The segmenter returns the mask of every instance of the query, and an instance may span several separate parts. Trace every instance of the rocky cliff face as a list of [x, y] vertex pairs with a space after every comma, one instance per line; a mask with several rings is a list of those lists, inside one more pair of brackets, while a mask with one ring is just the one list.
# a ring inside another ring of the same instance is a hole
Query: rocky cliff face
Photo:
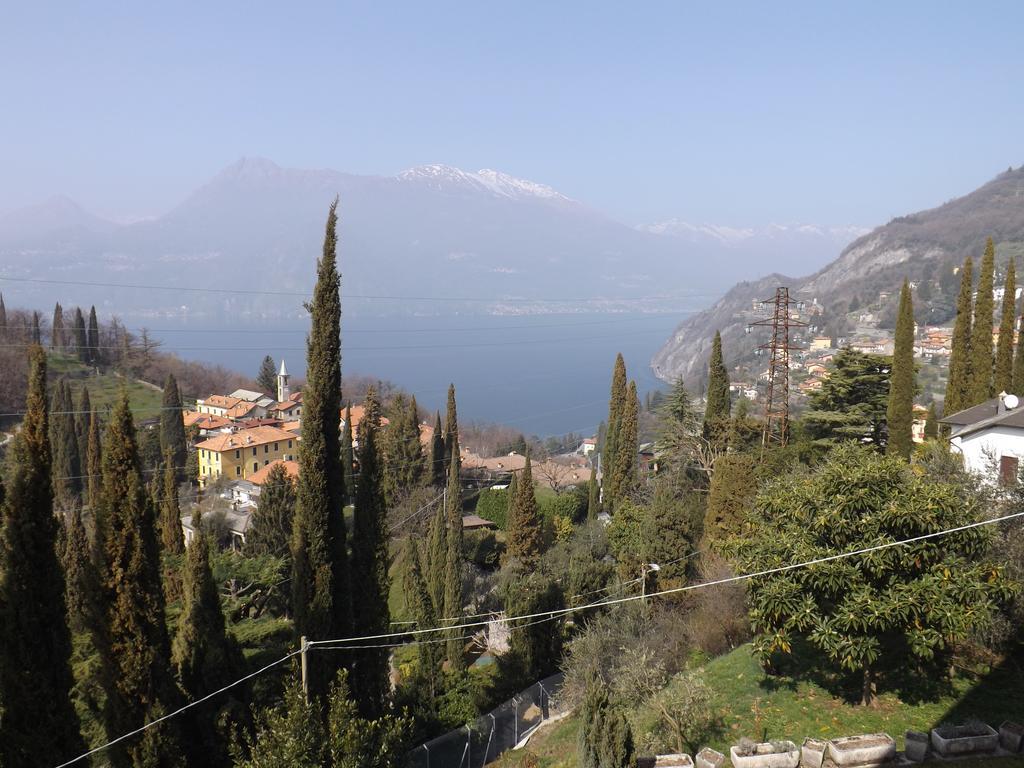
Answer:
[[930, 298], [920, 297], [915, 308], [918, 322], [931, 322], [931, 318], [948, 319], [950, 307], [949, 287], [956, 283], [949, 277], [967, 255], [979, 257], [989, 236], [996, 242], [997, 263], [1004, 265], [1012, 257], [1024, 257], [1024, 167], [1004, 172], [975, 191], [933, 209], [897, 218], [854, 241], [830, 264], [818, 272], [805, 278], [789, 278], [774, 274], [756, 281], [738, 284], [710, 308], [694, 315], [681, 324], [651, 362], [655, 374], [668, 382], [679, 376], [697, 389], [704, 378], [713, 332], [720, 329], [728, 361], [749, 359], [761, 336], [748, 336], [744, 332], [755, 299], [769, 298], [778, 286], [787, 286], [797, 298], [821, 303], [833, 315], [845, 315], [852, 303], [862, 304], [884, 291], [895, 292], [904, 278], [934, 285]]

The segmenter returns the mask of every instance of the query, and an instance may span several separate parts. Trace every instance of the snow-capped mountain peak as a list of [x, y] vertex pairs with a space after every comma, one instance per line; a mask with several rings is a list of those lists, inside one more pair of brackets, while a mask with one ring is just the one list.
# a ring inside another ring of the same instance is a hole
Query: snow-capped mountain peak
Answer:
[[546, 185], [515, 177], [505, 173], [489, 169], [483, 169], [476, 172], [468, 172], [452, 166], [441, 164], [431, 164], [413, 167], [398, 174], [397, 178], [402, 181], [425, 184], [434, 189], [441, 191], [454, 191], [460, 189], [469, 189], [511, 199], [536, 199], [569, 201], [569, 199], [552, 188]]

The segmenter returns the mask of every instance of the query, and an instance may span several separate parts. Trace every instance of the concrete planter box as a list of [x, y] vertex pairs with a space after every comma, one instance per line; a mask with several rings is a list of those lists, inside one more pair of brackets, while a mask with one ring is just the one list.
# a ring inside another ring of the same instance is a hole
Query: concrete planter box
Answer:
[[934, 751], [939, 755], [943, 757], [995, 752], [999, 743], [999, 734], [989, 725], [982, 723], [968, 725], [954, 726], [942, 726], [931, 730], [931, 744]]
[[685, 754], [670, 754], [668, 755], [659, 755], [655, 757], [654, 764], [655, 768], [693, 768], [693, 761], [689, 755]]
[[801, 748], [801, 754], [800, 765], [804, 768], [821, 768], [827, 748], [827, 742], [823, 740], [811, 738], [806, 738]]
[[878, 766], [893, 760], [896, 755], [896, 745], [894, 739], [885, 733], [877, 733], [834, 739], [828, 742], [828, 757], [840, 768], [848, 768], [854, 766]]
[[926, 733], [915, 731], [907, 731], [905, 735], [905, 749], [904, 754], [907, 759], [916, 762], [921, 762], [925, 760], [928, 754], [929, 748], [929, 737]]
[[1020, 724], [1008, 721], [1004, 721], [999, 729], [999, 744], [1002, 749], [1014, 754], [1019, 753], [1024, 742], [1024, 727]]
[[730, 748], [731, 761], [734, 768], [797, 768], [800, 761], [801, 750], [791, 741], [781, 741], [755, 744], [747, 750], [735, 745]]
[[723, 768], [725, 761], [725, 755], [706, 746], [698, 752], [695, 758], [696, 768]]

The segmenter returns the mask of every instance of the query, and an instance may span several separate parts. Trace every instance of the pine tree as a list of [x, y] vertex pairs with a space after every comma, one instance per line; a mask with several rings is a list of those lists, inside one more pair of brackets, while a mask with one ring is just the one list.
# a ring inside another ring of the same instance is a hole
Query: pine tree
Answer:
[[[171, 670], [169, 641], [164, 616], [164, 597], [160, 574], [160, 554], [153, 509], [147, 497], [141, 474], [134, 427], [126, 391], [122, 391], [107, 428], [102, 459], [102, 488], [100, 500], [102, 526], [104, 591], [107, 608], [106, 636], [110, 639], [103, 662], [107, 698], [106, 725], [108, 734], [125, 734], [174, 709], [179, 698]], [[114, 768], [142, 766], [173, 766], [182, 764], [182, 752], [177, 725], [172, 721], [111, 747], [108, 755]]]
[[283, 464], [275, 464], [270, 470], [261, 490], [256, 511], [253, 516], [249, 532], [246, 539], [246, 549], [250, 554], [283, 557], [289, 556], [289, 541], [293, 525], [296, 499], [295, 484]]
[[[195, 536], [187, 550], [183, 578], [182, 612], [172, 647], [172, 661], [179, 680], [190, 700], [196, 700], [225, 686], [238, 678], [242, 665], [240, 651], [227, 634], [218, 591], [209, 561], [209, 545], [197, 510], [192, 520]], [[192, 751], [204, 764], [216, 766], [227, 764], [229, 736], [219, 725], [226, 705], [222, 698], [199, 706], [192, 718], [198, 738], [189, 741]]]
[[54, 350], [60, 350], [64, 348], [64, 329], [63, 312], [61, 304], [57, 302], [54, 309], [51, 330], [51, 342], [50, 347]]
[[886, 419], [888, 430], [886, 452], [909, 459], [913, 446], [912, 432], [913, 420], [913, 400], [915, 388], [914, 339], [914, 320], [912, 299], [908, 281], [904, 280], [900, 296], [895, 332], [895, 342]]
[[79, 452], [79, 464], [84, 476], [82, 485], [84, 491], [88, 485], [88, 438], [92, 408], [88, 387], [83, 384], [74, 411], [76, 439]]
[[1015, 260], [1012, 256], [1009, 261], [1004, 285], [999, 336], [996, 349], [994, 389], [996, 393], [1003, 392], [1009, 393], [1012, 389], [1014, 357], [1014, 330], [1016, 315], [1016, 297]]
[[[387, 507], [385, 503], [383, 469], [381, 459], [380, 428], [381, 412], [375, 389], [371, 386], [365, 398], [365, 411], [358, 428], [358, 459], [360, 474], [356, 495], [352, 538], [351, 579], [353, 595], [353, 632], [357, 635], [376, 635], [388, 632], [390, 618], [388, 600], [390, 584], [389, 575]], [[385, 712], [389, 687], [387, 649], [372, 648], [358, 651], [352, 673], [353, 684], [361, 714], [368, 719], [375, 719]]]
[[936, 439], [938, 436], [938, 423], [934, 401], [929, 404], [924, 429], [924, 435], [925, 439]]
[[609, 403], [609, 414], [601, 460], [604, 468], [604, 476], [602, 483], [604, 490], [604, 503], [610, 512], [613, 506], [615, 493], [615, 473], [613, 469], [616, 465], [616, 456], [618, 444], [618, 439], [627, 393], [627, 376], [623, 357], [620, 352], [616, 358], [613, 371]]
[[80, 499], [83, 473], [80, 462], [80, 453], [78, 448], [73, 404], [69, 385], [65, 379], [60, 379], [53, 391], [50, 412], [49, 436], [52, 453], [53, 490], [56, 509], [64, 516]]
[[531, 457], [527, 452], [525, 466], [516, 484], [515, 495], [509, 499], [508, 523], [506, 556], [511, 560], [527, 568], [534, 564], [540, 556], [543, 542], [542, 522], [536, 498], [532, 475]]
[[100, 352], [99, 329], [95, 306], [91, 306], [88, 321], [87, 339], [88, 351], [88, 362], [94, 365], [100, 363]]
[[972, 317], [971, 316], [972, 274], [972, 259], [967, 257], [961, 270], [961, 278], [956, 307], [956, 317], [952, 339], [947, 382], [944, 401], [944, 413], [948, 416], [970, 406]]
[[75, 308], [73, 327], [72, 329], [76, 356], [80, 362], [87, 362], [88, 356], [88, 344], [85, 320], [80, 307]]
[[971, 343], [971, 375], [967, 405], [969, 407], [983, 402], [992, 396], [994, 363], [992, 337], [992, 331], [994, 304], [993, 293], [994, 269], [994, 245], [989, 237], [982, 261], [974, 308]]
[[595, 520], [600, 512], [600, 493], [596, 473], [596, 462], [592, 461], [590, 478], [588, 484], [587, 520], [591, 521]]
[[445, 456], [444, 437], [439, 412], [436, 413], [435, 424], [431, 442], [431, 452], [430, 461], [432, 484], [437, 488], [443, 487], [446, 481]]
[[[351, 629], [351, 617], [345, 520], [343, 516], [344, 494], [339, 425], [341, 393], [340, 322], [340, 283], [336, 259], [337, 199], [330, 206], [313, 299], [310, 306], [311, 328], [307, 341], [307, 382], [303, 392], [303, 432], [299, 447], [300, 474], [298, 480], [292, 564], [293, 611], [296, 634], [314, 640], [347, 637]], [[313, 654], [310, 659], [309, 688], [311, 694], [319, 698], [326, 693], [343, 654]]]
[[713, 341], [711, 355], [709, 361], [706, 403], [704, 422], [704, 432], [706, 436], [720, 438], [723, 426], [729, 419], [731, 408], [728, 373], [724, 363], [720, 331], [716, 331]]
[[182, 483], [186, 477], [188, 456], [187, 441], [184, 427], [182, 402], [176, 380], [173, 374], [168, 374], [164, 383], [160, 420], [160, 448], [163, 455], [170, 453], [174, 470], [176, 483]]
[[56, 549], [59, 523], [54, 515], [46, 391], [46, 356], [42, 349], [36, 346], [29, 351], [30, 364], [25, 417], [11, 445], [6, 488], [0, 492], [0, 698], [5, 712], [0, 719], [0, 763], [9, 768], [59, 764], [86, 751], [79, 730], [79, 721], [70, 697], [74, 681], [70, 667], [71, 641], [67, 623], [64, 576]]
[[1012, 379], [1010, 392], [1019, 396], [1024, 395], [1024, 313], [1022, 313], [1018, 325], [1018, 332], [1016, 348], [1012, 369]]
[[[461, 467], [457, 430], [452, 432], [446, 442], [451, 458], [448, 471], [448, 481], [446, 497], [446, 528], [445, 543], [446, 549], [444, 576], [443, 613], [444, 618], [461, 618], [462, 610], [463, 532], [460, 473]], [[461, 670], [464, 664], [463, 645], [459, 637], [461, 630], [449, 630], [446, 651], [449, 668], [453, 670]], [[450, 413], [454, 405], [453, 390], [450, 390]]]
[[343, 429], [341, 433], [341, 457], [343, 477], [343, 497], [346, 504], [353, 503], [356, 486], [354, 469], [355, 461], [352, 426], [351, 408], [349, 404], [346, 409]]
[[268, 394], [276, 399], [277, 395], [277, 370], [273, 359], [270, 355], [266, 355], [263, 359], [258, 370], [256, 378], [256, 384], [259, 391]]

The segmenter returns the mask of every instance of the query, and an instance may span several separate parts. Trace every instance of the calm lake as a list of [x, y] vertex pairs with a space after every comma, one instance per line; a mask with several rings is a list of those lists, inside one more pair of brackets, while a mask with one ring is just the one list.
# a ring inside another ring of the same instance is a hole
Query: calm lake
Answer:
[[[492, 421], [513, 426], [525, 433], [544, 437], [572, 432], [591, 433], [607, 413], [611, 372], [616, 352], [623, 352], [629, 376], [636, 379], [640, 394], [663, 387], [649, 368], [651, 357], [686, 315], [682, 314], [569, 314], [518, 316], [468, 315], [442, 316], [345, 316], [342, 326], [343, 376], [354, 373], [387, 379], [415, 394], [422, 407], [443, 410], [449, 381], [456, 385], [460, 419]], [[264, 354], [285, 359], [290, 374], [304, 376], [307, 321], [290, 320], [275, 324], [248, 324], [235, 327], [209, 321], [155, 318], [145, 322], [165, 350], [178, 352], [183, 358], [203, 360], [254, 376]]]

